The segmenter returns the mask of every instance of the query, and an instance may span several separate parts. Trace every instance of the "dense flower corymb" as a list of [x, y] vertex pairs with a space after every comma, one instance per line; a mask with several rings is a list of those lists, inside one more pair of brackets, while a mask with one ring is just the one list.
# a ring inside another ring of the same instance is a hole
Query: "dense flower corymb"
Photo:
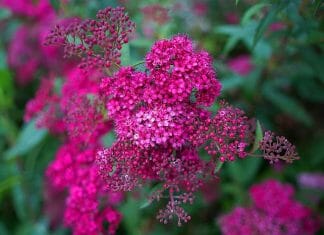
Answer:
[[252, 186], [250, 190], [250, 194], [253, 203], [251, 207], [244, 208], [240, 207], [236, 208], [228, 214], [220, 218], [220, 224], [222, 232], [225, 235], [256, 234], [273, 235], [298, 235], [302, 234], [309, 235], [315, 234], [319, 227], [319, 221], [313, 214], [310, 209], [295, 200], [294, 199], [294, 190], [292, 186], [285, 184], [283, 184], [275, 180], [269, 180], [260, 184]]
[[[222, 161], [233, 160], [237, 157], [246, 157], [247, 137], [249, 126], [248, 120], [243, 111], [227, 106], [223, 106], [215, 117], [206, 108], [211, 106], [220, 93], [221, 86], [212, 65], [212, 60], [206, 51], [196, 51], [189, 37], [179, 35], [167, 40], [157, 41], [146, 56], [146, 61], [147, 72], [137, 71], [131, 67], [123, 67], [112, 77], [105, 78], [101, 82], [101, 91], [109, 116], [115, 121], [115, 129], [118, 138], [111, 148], [98, 151], [97, 160], [101, 174], [105, 180], [109, 189], [114, 190], [131, 190], [147, 181], [159, 181], [163, 184], [162, 188], [156, 192], [153, 198], [158, 200], [166, 197], [170, 199], [165, 209], [160, 211], [157, 217], [160, 221], [165, 223], [175, 215], [178, 219], [178, 223], [187, 222], [190, 218], [180, 205], [193, 200], [193, 193], [203, 184], [204, 178], [214, 176], [213, 172], [218, 160]], [[211, 156], [209, 161], [202, 160], [198, 154], [199, 149], [208, 143], [206, 150]]]

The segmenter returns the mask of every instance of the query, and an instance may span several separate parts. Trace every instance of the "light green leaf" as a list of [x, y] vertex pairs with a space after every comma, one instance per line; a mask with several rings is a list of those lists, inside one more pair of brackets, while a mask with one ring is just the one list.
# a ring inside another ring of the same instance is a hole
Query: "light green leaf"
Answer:
[[116, 139], [115, 133], [112, 131], [109, 132], [102, 137], [102, 142], [105, 147], [110, 147]]
[[263, 8], [267, 6], [271, 6], [271, 4], [265, 3], [258, 3], [260, 4], [256, 4], [250, 7], [244, 14], [241, 21], [242, 24], [246, 24], [249, 20], [250, 22], [251, 17], [257, 13]]
[[5, 158], [10, 159], [17, 156], [22, 155], [28, 152], [42, 141], [45, 137], [47, 133], [48, 132], [44, 129], [38, 129], [36, 126], [36, 121], [32, 120], [22, 128], [22, 130], [14, 146], [10, 148], [6, 153], [5, 151]]
[[255, 138], [251, 152], [252, 153], [253, 153], [259, 148], [259, 144], [260, 142], [263, 138], [263, 133], [262, 128], [259, 121], [257, 119], [256, 123]]
[[8, 9], [4, 8], [0, 8], [0, 21], [10, 17], [11, 15], [11, 13]]
[[121, 62], [122, 66], [126, 66], [130, 64], [130, 47], [128, 43], [127, 43], [123, 45], [121, 51]]

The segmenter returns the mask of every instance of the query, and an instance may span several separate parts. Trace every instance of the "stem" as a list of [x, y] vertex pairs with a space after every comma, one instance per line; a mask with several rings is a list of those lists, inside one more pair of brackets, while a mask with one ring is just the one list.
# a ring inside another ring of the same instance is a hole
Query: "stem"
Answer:
[[144, 63], [146, 62], [144, 61], [140, 61], [132, 65], [132, 67], [135, 67]]
[[263, 157], [263, 155], [259, 154], [257, 154], [249, 153], [248, 156], [257, 157]]
[[215, 168], [214, 173], [215, 174], [219, 172], [224, 164], [224, 162], [219, 162]]
[[116, 63], [113, 64], [119, 69], [122, 67]]

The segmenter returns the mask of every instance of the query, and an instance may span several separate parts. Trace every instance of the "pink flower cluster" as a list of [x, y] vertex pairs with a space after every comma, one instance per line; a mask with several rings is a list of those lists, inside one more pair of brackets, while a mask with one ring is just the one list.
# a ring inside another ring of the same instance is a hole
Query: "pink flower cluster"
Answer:
[[104, 182], [99, 175], [99, 171], [94, 163], [96, 153], [101, 147], [100, 141], [102, 136], [111, 130], [112, 126], [111, 122], [101, 114], [98, 90], [100, 78], [100, 73], [93, 71], [89, 76], [76, 67], [66, 74], [66, 78], [61, 89], [61, 94], [56, 93], [53, 79], [44, 79], [34, 99], [27, 104], [25, 119], [29, 119], [36, 116], [38, 125], [46, 127], [54, 133], [66, 133], [65, 142], [59, 149], [54, 160], [47, 169], [47, 176], [55, 188], [60, 191], [64, 190], [68, 192], [64, 217], [65, 224], [73, 228], [73, 234], [98, 234], [106, 231], [104, 223], [109, 221], [109, 227], [107, 231], [111, 234], [115, 232], [121, 219], [121, 214], [112, 207], [117, 202], [114, 198], [110, 201], [110, 193], [105, 188]]
[[5, 7], [10, 9], [17, 16], [23, 15], [23, 16], [28, 17], [28, 21], [18, 27], [9, 45], [8, 52], [8, 59], [7, 57], [8, 64], [15, 72], [17, 82], [22, 85], [28, 84], [32, 79], [36, 77], [36, 72], [48, 73], [50, 71], [57, 71], [55, 72], [63, 71], [71, 64], [67, 62], [63, 63], [60, 59], [60, 50], [57, 48], [44, 46], [45, 36], [49, 33], [51, 28], [55, 22], [63, 24], [70, 20], [60, 20], [47, 0], [33, 1], [20, 0], [18, 1], [3, 1], [2, 4]]
[[8, 8], [15, 14], [33, 19], [42, 19], [50, 16], [55, 14], [49, 0], [39, 0], [35, 1], [31, 0], [14, 0], [16, 1], [8, 0], [1, 0], [0, 2], [0, 6]]
[[[48, 128], [53, 133], [61, 135], [64, 142], [58, 151], [53, 161], [48, 168], [46, 174], [55, 189], [67, 192], [66, 204], [64, 210], [64, 223], [71, 228], [74, 235], [91, 234], [115, 234], [121, 219], [121, 214], [113, 207], [122, 200], [123, 194], [108, 191], [95, 163], [96, 152], [102, 148], [101, 138], [112, 129], [112, 123], [105, 113], [104, 106], [100, 98], [100, 81], [103, 76], [102, 69], [93, 69], [85, 71], [73, 66], [63, 72], [60, 79], [55, 78], [55, 73], [47, 79], [43, 79], [34, 99], [28, 102], [26, 107], [25, 120], [36, 119], [39, 126]], [[115, 21], [120, 17], [125, 20], [114, 25], [119, 29], [118, 33], [122, 38], [119, 44], [108, 45], [104, 46], [113, 50], [119, 50], [129, 30], [122, 27], [121, 23], [129, 20], [120, 8], [114, 9], [108, 8], [99, 12], [97, 17], [101, 19], [100, 26], [105, 26], [104, 19], [108, 22]], [[79, 27], [93, 27], [93, 21], [81, 22]], [[119, 61], [120, 53], [112, 55]]]
[[294, 200], [294, 191], [293, 187], [287, 184], [283, 184], [275, 180], [270, 179], [260, 184], [252, 186], [250, 190], [250, 195], [253, 203], [252, 206], [246, 208], [238, 207], [228, 214], [221, 217], [219, 221], [220, 227], [221, 225], [222, 234], [227, 235], [251, 234], [278, 235], [298, 235], [302, 234], [307, 235], [315, 234], [319, 227], [319, 221], [309, 208]]
[[[154, 198], [158, 200], [166, 196], [162, 195], [168, 190], [167, 196], [170, 200], [165, 209], [160, 211], [157, 217], [160, 221], [165, 223], [175, 215], [178, 219], [178, 225], [191, 219], [179, 205], [183, 203], [191, 202], [193, 197], [192, 192], [198, 189], [202, 184], [203, 178], [212, 176], [217, 157], [220, 161], [233, 160], [237, 157], [246, 157], [247, 137], [249, 126], [248, 119], [241, 110], [226, 106], [222, 107], [214, 118], [206, 108], [210, 106], [219, 95], [221, 87], [212, 65], [212, 60], [206, 51], [196, 51], [192, 43], [188, 37], [179, 35], [167, 40], [161, 40], [155, 43], [146, 57], [147, 72], [136, 71], [133, 67], [123, 67], [112, 77], [105, 78], [101, 82], [101, 94], [105, 101], [109, 116], [114, 120], [118, 139], [111, 148], [102, 150], [98, 152], [97, 160], [101, 173], [107, 184], [109, 190], [116, 190], [127, 191], [147, 181], [159, 181], [163, 183], [163, 188], [156, 193]], [[204, 161], [198, 155], [198, 150], [208, 142], [207, 152], [212, 156], [210, 161]]]
[[83, 21], [76, 19], [68, 25], [57, 25], [46, 38], [46, 44], [51, 45], [60, 45], [64, 47], [65, 57], [77, 56], [83, 58], [79, 66], [87, 71], [96, 68], [109, 68], [120, 64], [120, 51], [123, 44], [128, 42], [130, 34], [134, 31], [135, 25], [129, 18], [122, 7], [113, 8], [108, 7], [102, 10], [99, 10], [96, 16], [97, 20], [90, 19]]

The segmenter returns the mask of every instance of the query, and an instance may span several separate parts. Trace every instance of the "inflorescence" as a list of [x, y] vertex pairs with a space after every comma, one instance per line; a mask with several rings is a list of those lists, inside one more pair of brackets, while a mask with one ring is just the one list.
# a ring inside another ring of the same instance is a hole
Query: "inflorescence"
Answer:
[[[208, 179], [218, 177], [217, 170], [223, 162], [247, 157], [253, 143], [251, 122], [242, 110], [222, 103], [215, 115], [209, 109], [220, 95], [221, 85], [214, 70], [211, 56], [205, 51], [196, 50], [191, 40], [187, 36], [181, 35], [157, 41], [146, 55], [145, 62], [146, 72], [136, 70], [133, 66], [120, 67], [120, 51], [123, 44], [127, 43], [135, 25], [125, 13], [123, 8], [108, 8], [98, 12], [96, 20], [75, 20], [74, 22], [56, 27], [47, 38], [47, 43], [64, 46], [65, 56], [78, 56], [82, 58], [78, 68], [72, 67], [65, 72], [61, 92], [56, 92], [54, 79], [44, 80], [34, 100], [28, 103], [25, 118], [29, 120], [38, 115], [39, 125], [64, 135], [65, 140], [47, 171], [47, 175], [56, 187], [67, 192], [65, 215], [65, 223], [73, 228], [74, 234], [97, 234], [106, 230], [104, 225], [106, 221], [110, 222], [109, 232], [114, 233], [122, 216], [108, 200], [112, 192], [131, 191], [135, 188], [150, 183], [162, 185], [151, 196], [150, 201], [168, 199], [165, 208], [159, 211], [157, 219], [164, 223], [175, 218], [179, 226], [192, 218], [180, 205], [193, 202], [195, 193]], [[290, 162], [298, 158], [294, 148], [286, 139], [267, 133], [261, 143], [260, 148], [265, 154], [265, 158], [274, 161], [281, 159]], [[102, 146], [101, 138], [112, 129], [114, 124], [117, 139], [109, 149]], [[200, 157], [201, 150], [209, 156], [207, 160]]]
[[301, 234], [310, 235], [315, 234], [319, 227], [319, 219], [313, 214], [311, 210], [294, 199], [294, 190], [292, 186], [287, 184], [283, 184], [275, 180], [271, 179], [262, 183], [252, 186], [250, 190], [250, 196], [252, 200], [252, 205], [248, 207], [238, 207], [228, 214], [223, 216], [218, 220], [221, 228], [222, 234], [227, 235], [254, 234], [290, 235], [297, 235]]

